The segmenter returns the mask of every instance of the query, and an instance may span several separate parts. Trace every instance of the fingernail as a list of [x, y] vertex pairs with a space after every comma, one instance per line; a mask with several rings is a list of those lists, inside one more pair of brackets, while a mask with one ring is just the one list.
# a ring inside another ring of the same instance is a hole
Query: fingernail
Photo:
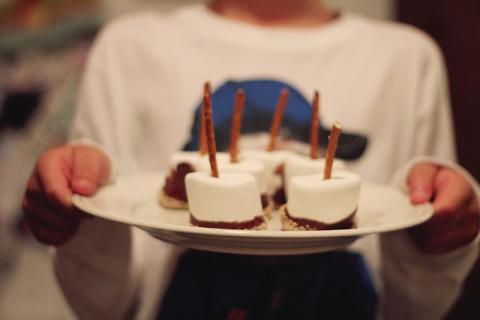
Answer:
[[85, 179], [74, 180], [73, 187], [74, 191], [80, 193], [88, 193], [86, 194], [93, 192], [94, 185], [89, 180]]
[[413, 200], [417, 202], [425, 202], [429, 200], [430, 195], [428, 191], [422, 188], [419, 188], [415, 189], [412, 195]]

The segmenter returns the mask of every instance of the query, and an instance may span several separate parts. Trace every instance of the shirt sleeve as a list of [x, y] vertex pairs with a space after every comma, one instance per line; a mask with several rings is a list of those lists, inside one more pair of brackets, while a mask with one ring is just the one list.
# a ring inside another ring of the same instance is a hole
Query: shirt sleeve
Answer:
[[411, 158], [426, 156], [433, 156], [442, 160], [456, 162], [456, 155], [455, 138], [446, 70], [445, 64], [442, 56], [438, 48], [433, 43], [428, 46], [425, 60], [421, 71], [420, 80], [421, 85], [417, 92], [416, 117], [416, 121], [414, 124], [415, 138]]
[[118, 63], [113, 62], [109, 55], [109, 37], [102, 33], [94, 46], [87, 64], [80, 89], [76, 109], [70, 134], [71, 140], [88, 139], [102, 146], [109, 154], [114, 162], [114, 166], [119, 173], [125, 173], [138, 171], [138, 165], [135, 160], [134, 155], [129, 139], [133, 124], [131, 120], [135, 111], [128, 107], [128, 97], [124, 92], [124, 83], [119, 78], [119, 70], [115, 70]]
[[[399, 231], [385, 234], [380, 237], [381, 245], [383, 281], [383, 296], [381, 306], [382, 319], [440, 319], [444, 318], [459, 296], [465, 279], [475, 262], [478, 255], [478, 240], [447, 254], [439, 256], [422, 254], [415, 246], [405, 231]], [[412, 155], [413, 160], [397, 171], [392, 184], [408, 194], [407, 182], [408, 174], [413, 165], [420, 162], [432, 162], [444, 166], [449, 166], [465, 176], [470, 182], [479, 195], [475, 180], [464, 170], [453, 163], [456, 161], [453, 131], [445, 68], [440, 54], [437, 49], [432, 46], [432, 50], [422, 76], [423, 87], [419, 90], [417, 110], [417, 121], [415, 125], [415, 145]]]
[[[55, 249], [54, 267], [57, 279], [67, 301], [80, 319], [125, 319], [135, 309], [143, 262], [140, 251], [135, 249], [139, 242], [138, 238], [147, 237], [128, 226], [97, 218], [84, 219], [75, 237], [66, 244]], [[128, 156], [128, 150], [122, 142], [122, 135], [117, 134], [126, 114], [120, 116], [122, 105], [117, 103], [115, 89], [115, 79], [111, 79], [108, 70], [111, 64], [109, 60], [110, 43], [116, 32], [107, 27], [96, 40], [87, 63], [80, 91], [71, 134], [72, 143], [86, 143], [96, 145], [108, 154], [116, 171], [122, 172], [135, 171], [135, 166]]]

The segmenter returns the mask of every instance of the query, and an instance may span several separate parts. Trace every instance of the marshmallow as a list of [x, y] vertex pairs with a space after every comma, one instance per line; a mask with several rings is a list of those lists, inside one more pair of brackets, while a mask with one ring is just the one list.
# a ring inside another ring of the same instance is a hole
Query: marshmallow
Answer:
[[180, 151], [172, 154], [169, 161], [169, 165], [171, 169], [176, 169], [178, 165], [182, 163], [186, 163], [190, 165], [196, 170], [198, 170], [197, 165], [198, 161], [207, 156], [201, 156], [198, 151], [193, 152], [185, 151]]
[[250, 221], [258, 217], [264, 216], [256, 180], [252, 175], [243, 173], [220, 173], [220, 178], [212, 177], [208, 172], [195, 172], [187, 175], [186, 182], [190, 213], [196, 219], [200, 221], [211, 222], [226, 222], [241, 223], [245, 221]]
[[[284, 171], [286, 188], [287, 192], [292, 177], [300, 176], [322, 174], [324, 173], [325, 165], [325, 158], [313, 159], [305, 156], [295, 155], [291, 155], [286, 159], [285, 164]], [[338, 160], [334, 160], [333, 165], [333, 171], [346, 170], [346, 165], [344, 161]]]
[[345, 171], [338, 171], [333, 173], [332, 179], [323, 180], [323, 175], [313, 175], [293, 177], [290, 182], [289, 191], [289, 196], [287, 205], [288, 213], [292, 218], [303, 218], [327, 224], [334, 224], [347, 218], [353, 214], [357, 208], [359, 198], [361, 182], [360, 177], [353, 173]]
[[[264, 164], [259, 161], [254, 160], [250, 159], [241, 159], [235, 163], [230, 162], [230, 156], [217, 158], [217, 163], [220, 174], [225, 173], [245, 173], [253, 175], [255, 178], [260, 192], [265, 192], [267, 185], [267, 177], [265, 168]], [[199, 164], [199, 171], [208, 172], [210, 171], [210, 165], [208, 158], [203, 160]]]
[[254, 159], [262, 162], [265, 166], [266, 173], [267, 179], [266, 191], [269, 193], [273, 193], [282, 186], [282, 177], [277, 173], [277, 169], [283, 166], [285, 161], [293, 152], [282, 150], [277, 150], [269, 152], [262, 150], [248, 150], [241, 153], [241, 158], [248, 159]]

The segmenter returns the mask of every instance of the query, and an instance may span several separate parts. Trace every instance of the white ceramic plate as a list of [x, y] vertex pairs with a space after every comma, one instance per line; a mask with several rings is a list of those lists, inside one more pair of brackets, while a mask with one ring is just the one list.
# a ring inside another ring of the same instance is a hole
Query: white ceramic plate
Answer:
[[147, 231], [154, 237], [171, 243], [190, 248], [219, 252], [248, 254], [271, 255], [303, 254], [335, 250], [349, 245], [360, 237], [368, 234], [385, 232], [403, 229], [419, 224], [430, 218], [433, 213], [432, 205], [411, 206], [407, 197], [395, 189], [387, 186], [363, 182], [360, 197], [356, 220], [357, 225], [354, 229], [319, 231], [282, 231], [280, 220], [275, 212], [267, 230], [262, 231], [203, 228], [191, 226], [189, 222], [189, 213], [185, 210], [171, 210], [163, 208], [158, 204], [158, 193], [164, 181], [164, 173], [150, 173], [119, 176], [114, 183], [103, 187], [92, 197], [73, 196], [73, 202], [79, 209], [99, 217], [135, 226]]

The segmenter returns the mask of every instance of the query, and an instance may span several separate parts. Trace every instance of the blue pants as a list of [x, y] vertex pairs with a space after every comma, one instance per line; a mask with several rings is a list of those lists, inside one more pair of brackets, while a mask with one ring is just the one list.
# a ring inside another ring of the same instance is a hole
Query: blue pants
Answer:
[[185, 319], [206, 320], [297, 319], [375, 319], [377, 296], [361, 255], [341, 251], [310, 255], [283, 257], [266, 257], [231, 255], [190, 250], [182, 256], [159, 312], [157, 319], [166, 320], [180, 320]]

